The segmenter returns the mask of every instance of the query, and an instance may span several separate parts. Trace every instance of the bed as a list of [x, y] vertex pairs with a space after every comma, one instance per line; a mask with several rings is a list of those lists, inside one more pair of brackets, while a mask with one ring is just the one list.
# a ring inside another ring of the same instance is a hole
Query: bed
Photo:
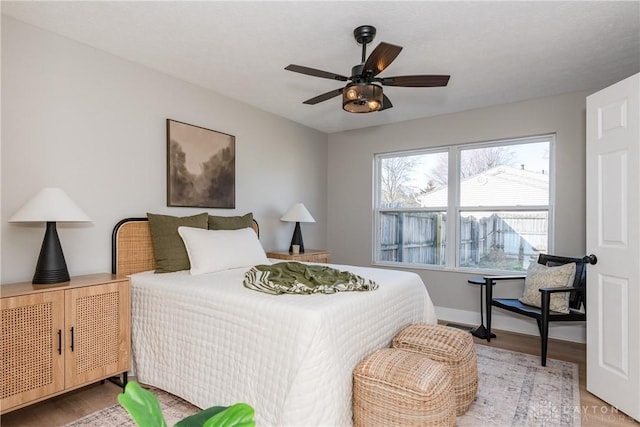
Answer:
[[396, 333], [411, 323], [436, 323], [435, 311], [423, 282], [417, 274], [407, 272], [339, 265], [330, 265], [336, 268], [353, 272], [376, 282], [380, 286], [376, 291], [307, 295], [271, 295], [244, 288], [242, 278], [248, 268], [235, 268], [208, 274], [192, 275], [187, 270], [154, 275], [154, 258], [148, 222], [143, 218], [121, 220], [113, 232], [113, 273], [130, 277], [132, 285], [132, 354], [135, 373], [139, 382], [160, 388], [203, 408], [216, 405], [229, 405], [242, 401], [254, 406], [257, 425], [351, 425], [352, 371], [363, 358], [377, 349], [388, 346]]

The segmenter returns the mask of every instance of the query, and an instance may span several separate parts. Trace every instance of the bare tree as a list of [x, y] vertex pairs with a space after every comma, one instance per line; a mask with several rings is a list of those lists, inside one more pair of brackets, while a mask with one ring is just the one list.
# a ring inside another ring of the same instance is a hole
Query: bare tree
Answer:
[[[506, 165], [512, 165], [515, 158], [515, 154], [510, 147], [503, 146], [499, 147], [490, 147], [465, 150], [461, 152], [460, 167], [461, 178], [465, 178], [476, 175], [497, 166]], [[448, 159], [446, 155], [438, 157], [437, 163], [429, 173], [429, 177], [436, 183], [440, 185], [447, 185], [448, 181]]]
[[461, 178], [465, 178], [476, 175], [497, 166], [506, 165], [512, 165], [515, 158], [515, 154], [510, 147], [504, 146], [499, 147], [490, 147], [478, 149], [466, 150], [462, 152], [461, 159]]
[[436, 164], [427, 174], [428, 181], [430, 184], [431, 190], [426, 189], [422, 191], [425, 193], [431, 191], [435, 188], [441, 185], [447, 185], [448, 179], [448, 153], [438, 153], [436, 159]]
[[382, 170], [381, 185], [381, 191], [384, 204], [398, 203], [399, 202], [405, 205], [414, 203], [413, 197], [415, 193], [409, 184], [409, 180], [417, 165], [418, 161], [415, 157], [407, 156], [401, 157], [392, 157], [383, 159], [381, 163]]

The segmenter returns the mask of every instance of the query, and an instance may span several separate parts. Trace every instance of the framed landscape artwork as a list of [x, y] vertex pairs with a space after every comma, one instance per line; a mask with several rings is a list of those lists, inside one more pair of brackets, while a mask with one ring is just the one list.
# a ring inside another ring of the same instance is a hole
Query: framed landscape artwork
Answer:
[[167, 206], [211, 208], [235, 208], [235, 136], [172, 120], [167, 118]]

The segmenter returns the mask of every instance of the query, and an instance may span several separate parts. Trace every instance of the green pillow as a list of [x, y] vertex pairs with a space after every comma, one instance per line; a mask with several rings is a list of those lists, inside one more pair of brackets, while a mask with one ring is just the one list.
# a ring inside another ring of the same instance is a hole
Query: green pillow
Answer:
[[208, 230], [235, 230], [245, 228], [249, 228], [253, 227], [253, 213], [249, 213], [242, 216], [217, 216], [209, 215], [208, 220]]
[[184, 226], [203, 229], [207, 229], [207, 221], [208, 215], [207, 212], [189, 217], [179, 217], [147, 213], [150, 229], [156, 265], [155, 273], [165, 273], [190, 269], [190, 264], [184, 243], [177, 230], [179, 226]]

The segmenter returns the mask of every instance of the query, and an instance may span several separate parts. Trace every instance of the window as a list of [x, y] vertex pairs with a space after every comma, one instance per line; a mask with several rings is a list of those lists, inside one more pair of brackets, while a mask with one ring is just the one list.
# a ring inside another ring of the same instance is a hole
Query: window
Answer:
[[383, 264], [522, 271], [542, 252], [548, 252], [551, 231], [550, 168], [554, 140], [553, 136], [538, 137], [375, 155], [375, 262]]
[[[446, 180], [447, 172], [448, 152], [424, 152], [426, 153], [388, 156], [379, 156], [378, 161], [379, 190], [378, 229], [378, 257], [376, 261], [434, 265], [446, 265], [446, 231], [447, 203], [446, 196], [435, 201], [429, 207], [421, 205], [420, 196], [434, 190], [442, 179]], [[438, 167], [437, 171], [431, 172], [433, 167]]]

